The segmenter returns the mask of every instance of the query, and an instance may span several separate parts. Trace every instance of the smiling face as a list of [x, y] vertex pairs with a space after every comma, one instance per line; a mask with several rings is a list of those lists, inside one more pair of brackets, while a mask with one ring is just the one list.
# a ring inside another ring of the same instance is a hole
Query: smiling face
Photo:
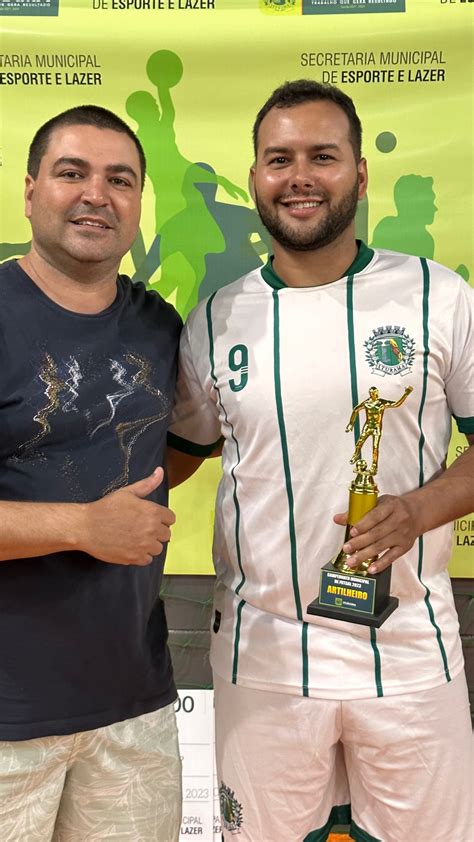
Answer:
[[53, 131], [35, 179], [31, 175], [26, 176], [25, 199], [25, 214], [30, 220], [32, 228], [32, 248], [53, 267], [62, 270], [78, 269], [85, 264], [96, 264], [108, 271], [116, 268], [136, 237], [140, 218], [141, 203], [140, 162], [134, 142], [124, 133], [87, 125], [63, 126]]
[[257, 156], [255, 166], [251, 171], [257, 208], [263, 222], [276, 242], [286, 249], [297, 251], [307, 251], [321, 248], [332, 243], [353, 226], [358, 201], [364, 196], [367, 184], [366, 164], [364, 160], [356, 161], [349, 134], [349, 121], [343, 110], [330, 101], [320, 100], [286, 108], [272, 108], [264, 118], [259, 128]]

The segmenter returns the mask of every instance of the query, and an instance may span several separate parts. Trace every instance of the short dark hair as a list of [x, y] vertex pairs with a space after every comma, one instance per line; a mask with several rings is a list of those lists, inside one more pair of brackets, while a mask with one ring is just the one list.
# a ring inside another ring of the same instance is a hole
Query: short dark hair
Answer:
[[276, 89], [258, 112], [253, 128], [253, 140], [255, 156], [257, 155], [258, 135], [260, 126], [264, 118], [272, 108], [288, 108], [309, 102], [325, 100], [332, 102], [343, 110], [348, 119], [350, 128], [349, 137], [357, 161], [361, 159], [362, 127], [352, 99], [335, 86], [306, 79], [292, 81], [288, 81]]
[[108, 129], [125, 134], [134, 142], [139, 156], [141, 172], [141, 185], [143, 190], [146, 171], [146, 160], [143, 148], [138, 138], [127, 123], [110, 110], [94, 105], [81, 105], [64, 111], [50, 119], [38, 129], [30, 145], [27, 163], [27, 172], [32, 178], [37, 179], [42, 159], [47, 150], [52, 133], [58, 128], [63, 126], [88, 125], [103, 129]]

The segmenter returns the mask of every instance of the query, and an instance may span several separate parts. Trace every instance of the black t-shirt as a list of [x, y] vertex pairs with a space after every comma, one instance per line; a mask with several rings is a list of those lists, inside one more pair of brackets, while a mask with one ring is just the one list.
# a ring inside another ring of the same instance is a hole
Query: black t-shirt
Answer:
[[[0, 501], [89, 502], [100, 498], [110, 491], [148, 476], [156, 466], [163, 465], [167, 428], [175, 384], [177, 352], [181, 323], [178, 314], [155, 293], [119, 275], [116, 299], [110, 307], [96, 315], [75, 314], [51, 302], [13, 260], [0, 266]], [[0, 562], [0, 740], [19, 740], [84, 731], [150, 712], [173, 701], [176, 696], [167, 644], [166, 619], [159, 595], [165, 552], [146, 567], [115, 565], [101, 562], [82, 552], [71, 552]], [[166, 506], [168, 493], [164, 482], [150, 498]]]

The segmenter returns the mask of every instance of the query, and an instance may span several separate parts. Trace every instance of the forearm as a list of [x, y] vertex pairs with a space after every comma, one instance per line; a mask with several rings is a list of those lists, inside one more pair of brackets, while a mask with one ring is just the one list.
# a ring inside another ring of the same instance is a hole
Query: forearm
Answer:
[[[374, 508], [352, 527], [349, 540], [343, 546], [344, 551], [351, 556], [348, 563], [353, 566], [381, 554], [380, 558], [369, 568], [369, 573], [379, 572], [405, 553], [411, 548], [418, 537], [474, 510], [474, 436], [469, 436], [471, 446], [443, 473], [422, 487], [397, 497], [383, 494]], [[347, 512], [335, 515], [335, 522], [342, 524], [347, 523]]]
[[352, 431], [357, 414], [353, 412], [350, 418], [346, 427], [346, 432], [348, 432]]
[[157, 88], [158, 96], [162, 114], [160, 122], [161, 128], [165, 125], [171, 128], [173, 127], [175, 116], [175, 111], [169, 88], [165, 85], [158, 85]]
[[18, 502], [0, 502], [0, 561], [38, 556], [56, 552], [81, 549], [81, 536], [84, 530], [86, 505], [82, 504], [61, 504]]
[[0, 502], [0, 561], [40, 556], [55, 552], [78, 550], [106, 563], [126, 565], [148, 565], [162, 552], [164, 544], [171, 538], [170, 528], [175, 521], [174, 513], [167, 507], [148, 499], [163, 481], [163, 468], [157, 467], [149, 476], [113, 492], [98, 500], [83, 504], [65, 503], [52, 503]]
[[446, 523], [450, 522], [469, 513], [474, 510], [474, 446], [471, 445], [466, 452], [459, 456], [451, 466], [437, 478], [420, 488], [406, 494], [404, 498], [414, 513], [416, 519], [418, 535], [421, 535]]
[[407, 388], [407, 389], [403, 395], [395, 402], [392, 402], [388, 405], [392, 408], [397, 408], [401, 406], [405, 401], [413, 389], [411, 388]]
[[223, 188], [227, 191], [230, 188], [235, 188], [235, 185], [227, 177], [216, 174], [213, 177], [213, 181]]

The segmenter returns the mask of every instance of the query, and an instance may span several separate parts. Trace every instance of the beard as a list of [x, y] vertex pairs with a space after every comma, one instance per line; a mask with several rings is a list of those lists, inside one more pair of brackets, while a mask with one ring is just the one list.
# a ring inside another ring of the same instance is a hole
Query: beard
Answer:
[[[359, 200], [358, 193], [358, 179], [352, 188], [334, 205], [327, 204], [327, 212], [323, 219], [311, 226], [301, 221], [298, 225], [298, 220], [292, 225], [281, 220], [273, 206], [262, 202], [256, 193], [255, 198], [256, 208], [263, 223], [272, 237], [283, 247], [295, 251], [311, 251], [328, 245], [337, 239], [347, 228], [352, 222], [355, 217]], [[305, 200], [311, 200], [311, 195], [304, 195]], [[318, 197], [322, 196], [320, 191]]]

